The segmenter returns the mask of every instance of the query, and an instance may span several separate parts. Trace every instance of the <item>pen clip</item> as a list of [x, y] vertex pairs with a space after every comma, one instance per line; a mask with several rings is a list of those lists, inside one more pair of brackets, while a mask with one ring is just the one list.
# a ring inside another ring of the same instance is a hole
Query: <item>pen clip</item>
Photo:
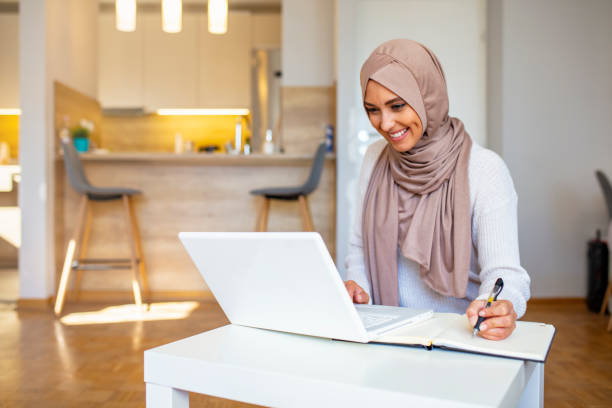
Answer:
[[501, 292], [503, 288], [504, 284], [503, 280], [502, 278], [498, 278], [495, 283], [491, 296], [493, 297], [493, 300], [496, 300], [498, 296]]

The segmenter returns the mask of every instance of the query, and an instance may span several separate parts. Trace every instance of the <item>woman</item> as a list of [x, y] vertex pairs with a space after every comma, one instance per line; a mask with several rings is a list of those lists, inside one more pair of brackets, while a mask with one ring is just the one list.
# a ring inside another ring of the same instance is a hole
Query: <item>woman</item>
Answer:
[[[471, 324], [475, 324], [479, 314], [487, 317], [478, 334], [493, 341], [505, 338], [514, 331], [516, 319], [524, 314], [529, 296], [530, 277], [520, 265], [517, 232], [517, 198], [508, 169], [497, 155], [473, 142], [459, 119], [448, 116], [448, 98], [444, 74], [436, 57], [429, 49], [414, 41], [400, 39], [386, 42], [375, 49], [361, 68], [361, 84], [364, 107], [372, 126], [385, 138], [370, 146], [364, 157], [360, 176], [357, 214], [345, 263], [347, 270], [346, 287], [354, 303], [369, 303], [432, 309], [439, 312], [465, 312]], [[504, 289], [492, 306], [484, 309], [485, 300], [499, 277], [504, 279]]]

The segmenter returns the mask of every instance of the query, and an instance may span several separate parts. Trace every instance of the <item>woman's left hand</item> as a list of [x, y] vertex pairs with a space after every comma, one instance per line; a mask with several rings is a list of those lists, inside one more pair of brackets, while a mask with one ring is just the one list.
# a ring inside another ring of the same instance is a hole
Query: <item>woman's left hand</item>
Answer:
[[467, 307], [466, 314], [472, 327], [475, 325], [479, 316], [483, 316], [487, 319], [481, 323], [480, 328], [479, 335], [490, 340], [501, 340], [506, 338], [512, 333], [516, 326], [517, 315], [511, 302], [507, 300], [501, 300], [492, 302], [488, 308], [485, 308], [486, 300], [475, 300]]

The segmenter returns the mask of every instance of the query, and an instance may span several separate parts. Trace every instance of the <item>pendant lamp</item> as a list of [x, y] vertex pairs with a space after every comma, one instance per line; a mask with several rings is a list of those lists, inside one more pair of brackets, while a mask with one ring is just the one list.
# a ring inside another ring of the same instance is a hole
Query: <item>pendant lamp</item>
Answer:
[[228, 6], [228, 0], [208, 0], [208, 29], [210, 33], [215, 34], [224, 34], [227, 32]]
[[117, 30], [127, 32], [131, 32], [135, 31], [136, 27], [136, 0], [116, 0], [115, 4], [116, 18], [116, 26]]
[[177, 33], [181, 31], [182, 27], [182, 0], [162, 0], [162, 27], [163, 31], [170, 33]]

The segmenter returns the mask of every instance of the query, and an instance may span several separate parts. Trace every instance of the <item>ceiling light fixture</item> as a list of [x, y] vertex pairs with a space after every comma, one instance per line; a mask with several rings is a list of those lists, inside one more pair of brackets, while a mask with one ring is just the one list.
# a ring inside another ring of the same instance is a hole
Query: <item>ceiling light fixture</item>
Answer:
[[222, 109], [170, 109], [167, 108], [163, 109], [158, 109], [156, 114], [163, 116], [183, 115], [194, 116], [244, 116], [249, 115], [249, 109], [244, 108], [230, 109], [232, 108]]
[[170, 33], [177, 33], [181, 31], [182, 27], [182, 0], [162, 0], [162, 27], [163, 31]]
[[227, 32], [228, 20], [228, 0], [208, 0], [208, 29], [210, 33], [215, 34], [224, 34]]
[[136, 0], [116, 0], [115, 6], [116, 16], [116, 26], [117, 30], [127, 32], [131, 32], [135, 31], [136, 27]]

